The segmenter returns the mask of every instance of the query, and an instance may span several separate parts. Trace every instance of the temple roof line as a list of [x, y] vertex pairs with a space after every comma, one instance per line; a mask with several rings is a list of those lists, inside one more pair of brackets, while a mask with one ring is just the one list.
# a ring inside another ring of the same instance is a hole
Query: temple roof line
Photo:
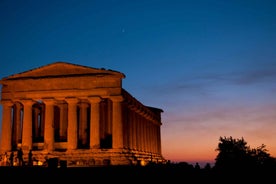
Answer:
[[91, 67], [74, 64], [66, 62], [64, 62], [58, 61], [60, 62], [56, 62], [36, 68], [26, 71], [5, 77], [1, 80], [21, 79], [26, 78], [24, 79], [46, 78], [55, 77], [86, 76], [93, 76], [98, 75], [107, 76], [111, 75], [114, 77], [116, 76], [120, 78], [125, 78], [125, 76], [123, 73], [113, 70], [112, 70], [101, 68], [100, 69]]

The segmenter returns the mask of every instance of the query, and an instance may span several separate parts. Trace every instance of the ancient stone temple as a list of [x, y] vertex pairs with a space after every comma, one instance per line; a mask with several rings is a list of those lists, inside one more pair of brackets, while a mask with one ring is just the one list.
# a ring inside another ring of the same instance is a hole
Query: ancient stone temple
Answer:
[[161, 150], [161, 138], [160, 131], [162, 110], [160, 109], [144, 105], [132, 96], [126, 90], [122, 88], [122, 80], [126, 76], [122, 73], [112, 70], [100, 69], [63, 62], [57, 62], [3, 78], [0, 82], [2, 86], [1, 100], [2, 110], [1, 154], [14, 152], [16, 158], [17, 150], [21, 149], [23, 151], [24, 161], [28, 161], [28, 154], [31, 150], [32, 156], [33, 164], [37, 164], [42, 163], [53, 158], [69, 166], [126, 165], [146, 164], [151, 162], [158, 163], [162, 163], [166, 160], [162, 157]]

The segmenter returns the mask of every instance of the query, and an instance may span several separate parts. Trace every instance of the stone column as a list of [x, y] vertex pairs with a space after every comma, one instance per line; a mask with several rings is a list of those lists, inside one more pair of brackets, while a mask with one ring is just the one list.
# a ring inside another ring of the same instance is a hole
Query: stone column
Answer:
[[149, 120], [149, 116], [147, 115], [146, 119], [145, 117], [146, 125], [146, 136], [149, 141], [147, 141], [147, 146], [146, 144], [147, 150], [148, 152], [152, 152], [151, 147], [151, 146], [153, 142], [153, 140], [151, 136], [151, 121]]
[[138, 124], [138, 115], [136, 111], [134, 111], [133, 115], [134, 117], [133, 116], [134, 127], [133, 125], [134, 131], [134, 140], [133, 138], [134, 144], [134, 148], [135, 150], [139, 150], [139, 145], [138, 147], [139, 143], [139, 140], [138, 127], [139, 129]]
[[23, 123], [22, 140], [22, 150], [24, 150], [28, 151], [32, 149], [32, 106], [34, 103], [34, 101], [30, 100], [22, 100], [24, 110], [22, 111], [24, 112], [23, 117]]
[[146, 140], [147, 142], [145, 135], [146, 137], [146, 133], [145, 122], [146, 120], [144, 116], [144, 113], [142, 113], [141, 120], [141, 139], [142, 139], [141, 143], [142, 147], [142, 151], [146, 151]]
[[151, 142], [150, 147], [150, 152], [154, 152], [154, 145], [155, 141], [153, 133], [153, 124], [149, 121], [150, 126], [149, 127], [149, 133]]
[[146, 151], [146, 142], [149, 140], [146, 140], [146, 124], [147, 120], [145, 116], [145, 114], [146, 113], [142, 112], [141, 117], [141, 126], [142, 132], [141, 130], [142, 136], [141, 134], [142, 142], [142, 150], [145, 151]]
[[45, 122], [44, 145], [44, 150], [47, 151], [53, 151], [54, 149], [54, 106], [55, 100], [53, 99], [43, 99], [43, 101], [45, 105]]
[[137, 118], [136, 116], [137, 120], [137, 142], [138, 140], [137, 144], [137, 148], [140, 152], [141, 150], [141, 144], [142, 146], [141, 138], [142, 134], [141, 136], [141, 123], [140, 114], [137, 114]]
[[112, 148], [116, 149], [119, 148], [123, 148], [123, 130], [122, 113], [122, 109], [121, 102], [123, 101], [123, 97], [121, 96], [117, 96], [115, 97], [111, 97], [112, 103]]
[[128, 136], [129, 140], [129, 148], [132, 149], [133, 149], [133, 120], [132, 116], [133, 118], [132, 110], [130, 109], [128, 109], [129, 111], [128, 119], [129, 123], [128, 121], [129, 125], [129, 138]]
[[65, 99], [68, 104], [68, 123], [67, 144], [67, 148], [68, 150], [72, 150], [77, 149], [77, 144], [78, 140], [77, 133], [77, 107], [78, 99], [76, 98], [68, 98], [66, 99]]
[[97, 97], [89, 97], [88, 99], [91, 104], [90, 117], [90, 148], [100, 148], [100, 104], [101, 98]]
[[140, 115], [140, 132], [141, 146], [141, 151], [145, 151], [145, 147], [144, 149], [145, 145], [144, 142], [145, 138], [144, 140], [145, 133], [144, 130], [144, 126], [143, 126], [145, 118], [143, 116], [143, 111]]
[[155, 147], [155, 153], [158, 153], [158, 138], [157, 129], [157, 125], [154, 125], [154, 134], [155, 138], [154, 136], [155, 140], [155, 144], [156, 142]]
[[157, 134], [158, 148], [158, 153], [161, 153], [162, 149], [161, 151], [161, 136], [160, 125], [158, 125], [157, 128]]
[[2, 128], [1, 151], [5, 152], [10, 151], [11, 151], [12, 147], [12, 141], [11, 143], [12, 137], [12, 126], [11, 128], [12, 122], [11, 124], [12, 116], [12, 107], [13, 103], [10, 101], [1, 101], [1, 102], [3, 106], [2, 124]]

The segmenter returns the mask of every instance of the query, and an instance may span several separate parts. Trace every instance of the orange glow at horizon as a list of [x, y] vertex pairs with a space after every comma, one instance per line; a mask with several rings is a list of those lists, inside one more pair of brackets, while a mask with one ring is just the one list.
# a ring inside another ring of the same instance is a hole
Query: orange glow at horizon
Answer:
[[[268, 106], [254, 107], [241, 109], [233, 108], [229, 108], [224, 112], [219, 110], [215, 113], [210, 111], [201, 112], [199, 108], [197, 118], [190, 118], [190, 115], [185, 116], [185, 113], [178, 113], [181, 115], [175, 115], [172, 117], [165, 117], [164, 123], [161, 127], [162, 133], [162, 155], [168, 160], [177, 162], [181, 161], [188, 162], [207, 162], [214, 163], [218, 152], [216, 151], [219, 141], [219, 137], [227, 137], [231, 136], [236, 139], [244, 138], [250, 148], [256, 148], [264, 144], [267, 151], [272, 157], [276, 157], [276, 142], [275, 138], [276, 132], [276, 116], [274, 112], [274, 107], [267, 105]], [[170, 121], [168, 120], [173, 118], [176, 122]], [[181, 117], [184, 120], [180, 122]]]

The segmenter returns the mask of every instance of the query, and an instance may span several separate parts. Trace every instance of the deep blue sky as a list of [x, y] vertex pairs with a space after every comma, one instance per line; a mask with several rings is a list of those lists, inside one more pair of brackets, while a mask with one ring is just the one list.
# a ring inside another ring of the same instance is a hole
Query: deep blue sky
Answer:
[[0, 0], [0, 62], [0, 74], [1, 78], [58, 61], [63, 61], [91, 67], [111, 69], [124, 73], [126, 77], [123, 81], [123, 87], [143, 104], [163, 109], [162, 120], [162, 150], [164, 157], [172, 161], [208, 161], [212, 162], [217, 154], [216, 149], [220, 136], [232, 136], [237, 139], [243, 137], [252, 148], [265, 144], [272, 155], [276, 156], [276, 33], [276, 1], [272, 0], [165, 0], [49, 0]]

